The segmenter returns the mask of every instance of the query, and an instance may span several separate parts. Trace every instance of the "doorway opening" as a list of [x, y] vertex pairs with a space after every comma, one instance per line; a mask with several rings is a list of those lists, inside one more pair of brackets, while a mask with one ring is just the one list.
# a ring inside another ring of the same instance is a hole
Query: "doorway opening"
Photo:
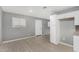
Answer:
[[35, 20], [35, 35], [37, 36], [42, 35], [42, 20]]
[[59, 20], [60, 24], [60, 42], [73, 46], [73, 37], [75, 30], [74, 21], [74, 17], [70, 17], [72, 18], [67, 18], [61, 19]]

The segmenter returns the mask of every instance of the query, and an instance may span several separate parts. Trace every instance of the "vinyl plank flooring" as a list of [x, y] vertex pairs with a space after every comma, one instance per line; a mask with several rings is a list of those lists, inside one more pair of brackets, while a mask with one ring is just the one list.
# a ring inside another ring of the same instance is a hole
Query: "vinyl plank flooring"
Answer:
[[13, 42], [2, 44], [0, 46], [0, 52], [72, 52], [73, 50], [73, 48], [59, 44], [60, 45], [55, 45], [51, 43], [50, 42], [48, 36], [37, 36], [39, 37], [27, 38], [29, 39], [20, 40]]

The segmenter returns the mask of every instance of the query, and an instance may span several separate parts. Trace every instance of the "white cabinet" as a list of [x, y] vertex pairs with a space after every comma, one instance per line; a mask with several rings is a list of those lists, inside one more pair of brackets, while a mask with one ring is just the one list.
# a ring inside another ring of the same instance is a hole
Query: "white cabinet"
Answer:
[[79, 52], [79, 36], [74, 36], [74, 39], [73, 44], [74, 42], [73, 46], [73, 50], [77, 52]]
[[74, 24], [75, 25], [79, 25], [79, 15], [75, 15]]

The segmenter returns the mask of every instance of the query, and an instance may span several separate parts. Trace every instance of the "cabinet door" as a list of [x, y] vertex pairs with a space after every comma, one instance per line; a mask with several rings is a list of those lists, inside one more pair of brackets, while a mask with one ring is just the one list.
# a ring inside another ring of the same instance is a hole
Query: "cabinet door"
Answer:
[[75, 16], [74, 25], [79, 25], [79, 15], [77, 15]]
[[74, 36], [74, 43], [73, 48], [74, 46], [74, 51], [75, 51], [79, 52], [79, 36]]

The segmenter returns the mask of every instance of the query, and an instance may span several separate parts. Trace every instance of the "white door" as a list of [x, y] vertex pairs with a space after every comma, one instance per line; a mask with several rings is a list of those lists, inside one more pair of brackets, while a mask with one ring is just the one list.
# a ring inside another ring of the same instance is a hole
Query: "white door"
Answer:
[[42, 20], [35, 20], [35, 35], [42, 35]]

